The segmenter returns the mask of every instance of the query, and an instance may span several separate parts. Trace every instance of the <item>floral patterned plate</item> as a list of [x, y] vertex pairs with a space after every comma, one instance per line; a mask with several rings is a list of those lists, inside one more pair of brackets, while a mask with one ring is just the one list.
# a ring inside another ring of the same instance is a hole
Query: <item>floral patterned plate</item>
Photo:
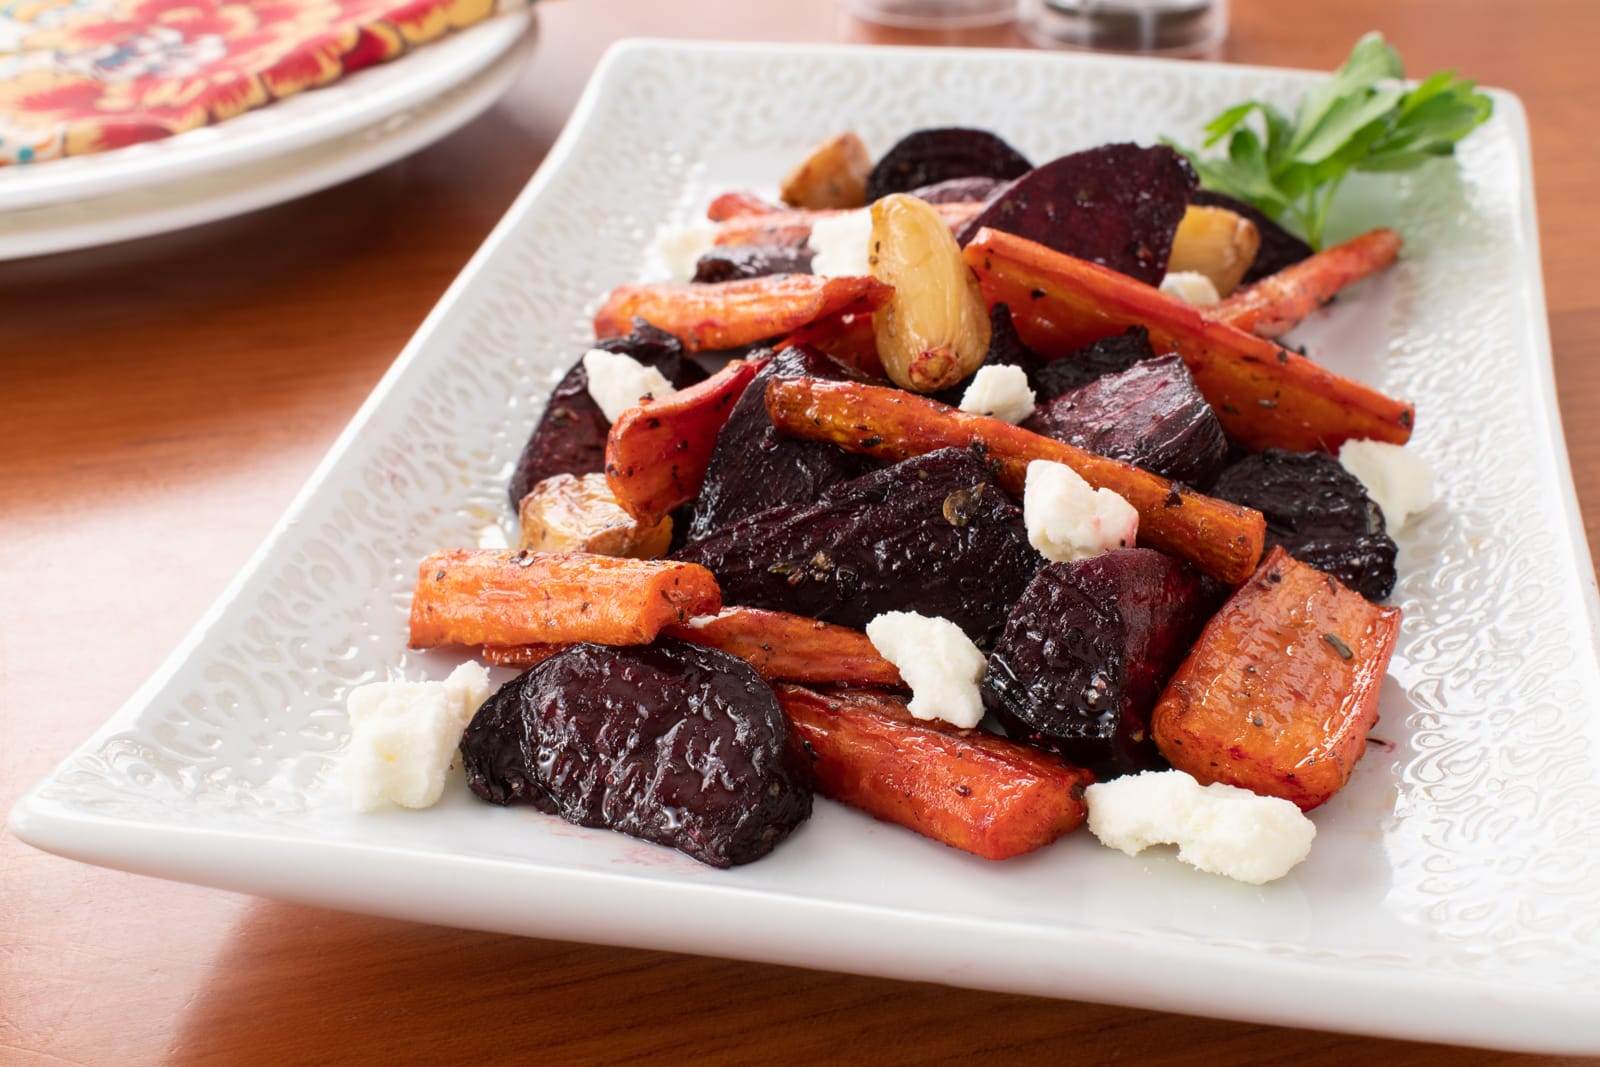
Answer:
[[658, 225], [691, 220], [716, 190], [772, 182], [810, 145], [848, 125], [879, 149], [919, 125], [987, 125], [1039, 160], [1111, 139], [1192, 138], [1220, 108], [1249, 97], [1291, 102], [1311, 83], [1309, 74], [1197, 63], [1006, 52], [638, 43], [610, 53], [543, 167], [356, 416], [264, 546], [158, 674], [11, 812], [12, 830], [32, 844], [85, 861], [236, 890], [436, 923], [750, 959], [1292, 1025], [1531, 1050], [1600, 1053], [1600, 599], [1576, 506], [1554, 397], [1524, 116], [1516, 97], [1497, 91], [1495, 116], [1461, 146], [1459, 161], [1353, 186], [1335, 236], [1382, 221], [1406, 237], [1403, 260], [1294, 333], [1330, 366], [1417, 402], [1417, 447], [1438, 471], [1441, 502], [1402, 532], [1396, 601], [1406, 613], [1373, 744], [1344, 791], [1313, 814], [1319, 832], [1310, 858], [1280, 882], [1258, 888], [1204, 875], [1158, 850], [1131, 859], [1080, 833], [1016, 861], [988, 863], [820, 799], [814, 817], [765, 860], [724, 872], [629, 838], [475, 800], [458, 778], [434, 809], [353, 815], [338, 776], [349, 687], [383, 677], [443, 677], [457, 657], [406, 650], [406, 615], [418, 559], [439, 546], [472, 544], [505, 512], [504, 481], [554, 381], [591, 339], [589, 314], [609, 287], [636, 277]]

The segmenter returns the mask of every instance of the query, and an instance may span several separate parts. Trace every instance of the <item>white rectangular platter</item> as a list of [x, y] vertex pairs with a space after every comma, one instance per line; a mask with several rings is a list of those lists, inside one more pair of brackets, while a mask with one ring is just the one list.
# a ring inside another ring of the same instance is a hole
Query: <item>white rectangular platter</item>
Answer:
[[1353, 190], [1351, 207], [1404, 233], [1407, 252], [1393, 272], [1342, 299], [1294, 336], [1329, 365], [1417, 402], [1417, 446], [1438, 471], [1442, 501], [1400, 537], [1404, 626], [1373, 744], [1346, 791], [1318, 812], [1314, 854], [1284, 881], [1258, 889], [1197, 873], [1156, 850], [1130, 860], [1081, 833], [1033, 856], [993, 865], [820, 800], [814, 818], [767, 860], [720, 872], [658, 847], [475, 800], [457, 780], [434, 810], [350, 815], [334, 769], [347, 733], [343, 699], [351, 686], [385, 676], [440, 677], [455, 660], [406, 651], [404, 621], [417, 561], [435, 547], [469, 544], [506, 515], [505, 479], [551, 385], [586, 346], [589, 314], [611, 285], [638, 277], [658, 224], [692, 219], [712, 192], [773, 182], [808, 145], [853, 127], [878, 151], [920, 125], [991, 127], [1038, 160], [1108, 140], [1192, 139], [1216, 110], [1252, 95], [1293, 104], [1308, 75], [1252, 68], [1023, 53], [635, 42], [610, 52], [546, 163], [362, 408], [266, 544], [155, 678], [11, 813], [11, 829], [30, 844], [89, 862], [252, 893], [443, 924], [750, 959], [1268, 1022], [1521, 1049], [1600, 1052], [1600, 692], [1595, 581], [1573, 494], [1554, 396], [1524, 117], [1515, 97], [1497, 92], [1495, 115], [1450, 164]]

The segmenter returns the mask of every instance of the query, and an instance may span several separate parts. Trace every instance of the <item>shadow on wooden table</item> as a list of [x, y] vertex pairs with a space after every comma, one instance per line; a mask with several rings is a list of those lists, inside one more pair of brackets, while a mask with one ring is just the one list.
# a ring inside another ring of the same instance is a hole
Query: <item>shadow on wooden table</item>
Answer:
[[1069, 1051], [1071, 1063], [1263, 1063], [1261, 1049], [1272, 1048], [1271, 1062], [1342, 1065], [1358, 1057], [1378, 1056], [1387, 1064], [1508, 1063], [1520, 1058], [1303, 1031], [1282, 1031], [1263, 1041], [1264, 1027], [718, 960], [459, 931], [261, 901], [248, 909], [212, 968], [207, 986], [182, 1015], [168, 1063], [238, 1063], [239, 1049], [255, 1049], [256, 1063], [321, 1062], [344, 1058], [383, 1062], [623, 1062], [647, 1058], [715, 1063], [740, 1061], [896, 1063], [968, 1057], [1058, 1061]]

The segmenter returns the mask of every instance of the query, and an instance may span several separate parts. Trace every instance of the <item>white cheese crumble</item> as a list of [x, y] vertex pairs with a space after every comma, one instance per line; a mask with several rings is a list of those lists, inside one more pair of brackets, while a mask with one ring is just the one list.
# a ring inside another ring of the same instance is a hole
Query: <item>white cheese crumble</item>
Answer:
[[1412, 516], [1428, 508], [1435, 500], [1432, 470], [1426, 462], [1411, 449], [1390, 443], [1371, 440], [1351, 440], [1342, 445], [1339, 454], [1340, 463], [1361, 481], [1367, 492], [1383, 513], [1387, 530], [1392, 534], [1398, 532]]
[[1054, 461], [1034, 460], [1027, 467], [1024, 489], [1024, 520], [1030, 543], [1050, 561], [1067, 562], [1088, 558], [1121, 547], [1131, 547], [1136, 541], [1139, 514], [1125, 499], [1109, 489], [1093, 489], [1081, 476], [1065, 465]]
[[864, 276], [871, 275], [869, 255], [872, 236], [872, 224], [870, 208], [863, 208], [817, 219], [813, 224], [807, 243], [814, 253], [811, 271], [816, 275], [826, 277]]
[[958, 626], [948, 620], [912, 612], [888, 612], [875, 616], [866, 627], [866, 633], [877, 652], [894, 665], [914, 693], [907, 710], [919, 720], [941, 720], [966, 729], [977, 727], [984, 714], [978, 683], [987, 667], [984, 655]]
[[656, 368], [642, 364], [628, 356], [593, 348], [585, 354], [582, 362], [588, 377], [588, 391], [607, 419], [613, 423], [627, 410], [636, 406], [646, 397], [660, 399], [676, 392], [671, 384]]
[[696, 271], [699, 258], [714, 247], [717, 230], [714, 226], [703, 225], [664, 226], [659, 229], [653, 241], [653, 250], [671, 280], [679, 282], [691, 281]]
[[1202, 870], [1258, 885], [1282, 877], [1308, 856], [1317, 828], [1292, 802], [1219, 783], [1203, 787], [1186, 772], [1171, 770], [1146, 772], [1091, 785], [1086, 792], [1089, 830], [1104, 844], [1132, 856], [1152, 845], [1178, 845], [1177, 858]]
[[1221, 297], [1212, 281], [1205, 274], [1189, 271], [1181, 271], [1166, 274], [1160, 285], [1160, 291], [1195, 307], [1209, 307], [1221, 303]]
[[448, 769], [470, 719], [492, 692], [486, 667], [471, 661], [457, 667], [444, 681], [393, 681], [360, 686], [350, 692], [347, 704], [352, 736], [342, 769], [354, 810], [370, 812], [387, 802], [409, 808], [426, 808], [439, 801]]
[[1036, 403], [1036, 396], [1029, 386], [1026, 374], [1020, 367], [1005, 365], [981, 366], [962, 395], [960, 410], [975, 414], [990, 416], [1014, 425], [1022, 422], [1032, 414]]

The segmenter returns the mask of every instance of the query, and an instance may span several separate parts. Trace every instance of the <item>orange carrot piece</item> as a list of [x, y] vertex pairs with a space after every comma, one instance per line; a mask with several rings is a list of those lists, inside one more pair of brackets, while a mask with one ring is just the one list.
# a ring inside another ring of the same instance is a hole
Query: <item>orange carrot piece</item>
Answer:
[[848, 450], [894, 461], [944, 448], [983, 444], [992, 460], [999, 462], [1001, 482], [1013, 493], [1022, 492], [1027, 464], [1033, 460], [1052, 460], [1068, 465], [1093, 486], [1118, 492], [1139, 512], [1139, 542], [1193, 562], [1205, 572], [1230, 583], [1241, 583], [1253, 573], [1264, 546], [1265, 522], [1260, 512], [1208, 497], [1129, 464], [1099, 456], [996, 419], [961, 412], [927, 398], [896, 389], [851, 382], [833, 382], [814, 379], [774, 379], [767, 384], [766, 403], [774, 425], [791, 436], [828, 441]]
[[421, 562], [410, 614], [410, 645], [417, 649], [451, 645], [510, 645], [592, 642], [619, 645], [646, 644], [653, 640], [664, 626], [721, 610], [721, 593], [711, 572], [697, 565], [673, 561], [627, 559], [579, 553], [562, 554], [458, 549], [435, 552]]
[[609, 429], [605, 457], [605, 473], [613, 496], [621, 507], [641, 523], [654, 523], [698, 494], [721, 427], [765, 360], [731, 360], [723, 369], [702, 382], [658, 400], [649, 400], [622, 413]]
[[872, 378], [886, 380], [886, 375], [877, 351], [876, 336], [872, 316], [863, 314], [829, 316], [801, 328], [775, 346], [778, 351], [793, 346], [808, 346], [816, 349]]
[[1205, 312], [1207, 317], [1265, 338], [1277, 338], [1331, 300], [1341, 289], [1389, 267], [1397, 258], [1402, 243], [1398, 234], [1388, 229], [1376, 229], [1342, 244], [1324, 250], [1235, 292], [1218, 306]]
[[877, 686], [899, 688], [904, 685], [898, 670], [878, 653], [867, 636], [858, 630], [784, 612], [730, 606], [717, 615], [667, 627], [662, 634], [731, 653], [749, 662], [763, 678], [815, 684]]
[[811, 275], [785, 274], [715, 283], [665, 283], [621, 286], [613, 291], [593, 321], [596, 337], [620, 336], [630, 330], [637, 317], [679, 338], [690, 351], [730, 349], [784, 335], [821, 318], [835, 314], [871, 312], [888, 301], [892, 288], [868, 276], [824, 278]]
[[719, 222], [734, 218], [772, 214], [783, 212], [784, 208], [769, 202], [747, 191], [730, 191], [719, 195], [712, 200], [707, 209], [706, 216], [710, 221]]
[[900, 698], [862, 691], [826, 695], [796, 686], [782, 684], [775, 689], [789, 723], [799, 762], [809, 767], [819, 793], [950, 846], [992, 860], [1006, 859], [1038, 849], [1082, 825], [1086, 814], [1084, 791], [1094, 776], [1041, 751], [980, 731], [963, 731], [943, 723], [914, 721]]
[[571, 646], [562, 644], [525, 644], [523, 645], [491, 645], [482, 647], [479, 651], [479, 657], [485, 664], [513, 668], [521, 670], [534, 666]]
[[1267, 340], [1202, 316], [1196, 309], [1132, 278], [1006, 233], [985, 229], [964, 250], [990, 305], [1006, 303], [1024, 343], [1049, 356], [1062, 356], [1133, 325], [1145, 325], [1157, 350], [1175, 351], [1185, 360], [1200, 391], [1212, 405], [1228, 432], [1248, 447], [1336, 451], [1345, 440], [1367, 438], [1396, 443], [1408, 441], [1414, 421], [1414, 407], [1330, 371]]
[[[762, 244], [797, 245], [806, 243], [814, 223], [820, 219], [837, 216], [845, 212], [839, 209], [784, 209], [764, 213], [744, 212], [729, 216], [719, 223], [714, 240], [716, 245], [745, 245]], [[974, 200], [933, 205], [951, 229], [959, 231], [978, 214], [983, 204]]]
[[1152, 716], [1153, 739], [1169, 762], [1205, 783], [1221, 782], [1289, 800], [1309, 811], [1327, 800], [1346, 784], [1377, 718], [1379, 693], [1400, 627], [1401, 609], [1374, 605], [1333, 578], [1292, 558], [1280, 546], [1274, 549], [1251, 580], [1239, 589], [1209, 624], [1159, 700]]

